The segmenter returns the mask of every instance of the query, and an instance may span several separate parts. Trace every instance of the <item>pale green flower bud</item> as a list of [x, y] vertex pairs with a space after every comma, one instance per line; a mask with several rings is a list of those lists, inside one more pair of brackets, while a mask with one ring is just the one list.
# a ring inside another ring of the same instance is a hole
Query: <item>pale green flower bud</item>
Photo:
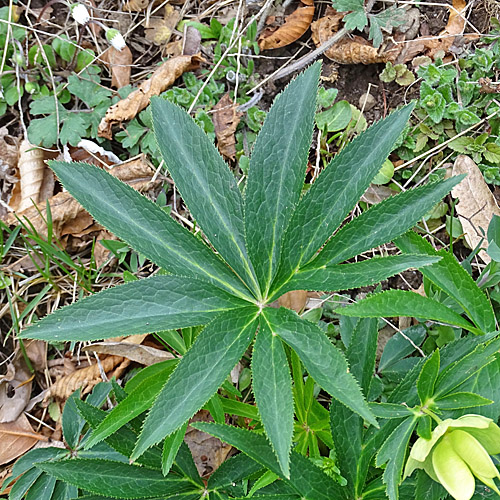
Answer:
[[126, 45], [126, 43], [123, 37], [119, 31], [115, 29], [108, 29], [106, 32], [106, 38], [115, 49], [121, 51]]

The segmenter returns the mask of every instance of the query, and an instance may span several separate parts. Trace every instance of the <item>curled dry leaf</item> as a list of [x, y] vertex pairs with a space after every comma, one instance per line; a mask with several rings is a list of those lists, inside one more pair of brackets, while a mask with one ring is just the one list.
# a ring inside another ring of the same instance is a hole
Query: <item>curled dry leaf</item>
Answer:
[[[481, 228], [486, 233], [490, 222], [494, 214], [500, 216], [500, 210], [496, 203], [495, 199], [484, 179], [482, 174], [475, 162], [470, 157], [463, 155], [459, 155], [455, 161], [452, 171], [453, 175], [467, 174], [466, 178], [460, 183], [453, 188], [451, 193], [453, 197], [458, 198], [458, 203], [455, 208], [460, 220], [465, 234], [465, 238], [468, 244], [471, 248], [475, 248], [482, 239]], [[491, 259], [485, 251], [481, 250], [478, 255], [485, 263], [489, 263]], [[486, 250], [488, 244], [485, 238], [480, 246]]]
[[178, 77], [197, 66], [203, 59], [197, 55], [183, 55], [166, 60], [154, 73], [151, 78], [140, 84], [138, 88], [126, 97], [110, 107], [106, 112], [99, 125], [98, 132], [98, 136], [112, 139], [112, 125], [133, 119], [139, 112], [146, 108], [151, 97], [160, 94], [173, 84]]
[[148, 334], [141, 334], [128, 337], [120, 341], [116, 340], [115, 341], [99, 342], [90, 345], [83, 348], [83, 351], [87, 351], [110, 355], [121, 356], [135, 362], [148, 366], [169, 359], [175, 359], [174, 355], [168, 352], [148, 346], [141, 345]]
[[145, 38], [149, 41], [158, 46], [167, 44], [171, 37], [173, 31], [180, 19], [180, 13], [171, 4], [167, 4], [164, 9], [164, 18], [150, 18], [145, 27]]
[[33, 203], [38, 203], [40, 190], [42, 186], [45, 171], [46, 167], [44, 161], [44, 151], [31, 144], [27, 140], [23, 140], [20, 146], [18, 166], [21, 183], [21, 200], [17, 210], [21, 211], [33, 205]]
[[7, 423], [0, 423], [0, 465], [8, 463], [27, 452], [39, 441], [48, 441], [48, 438], [40, 434], [34, 432], [26, 416], [22, 413], [15, 421]]
[[227, 92], [219, 101], [214, 108], [213, 120], [217, 142], [218, 149], [222, 155], [233, 160], [235, 159], [236, 152], [235, 143], [236, 145], [235, 132], [240, 120], [242, 113], [237, 111], [237, 105], [231, 101], [229, 94]]
[[[370, 42], [359, 36], [353, 36], [351, 37], [345, 37], [328, 49], [324, 54], [330, 59], [340, 64], [371, 64], [382, 63], [395, 60], [402, 48], [393, 44], [390, 45], [384, 44], [378, 49], [374, 48]], [[340, 29], [342, 20], [345, 13], [340, 13], [329, 7], [326, 12], [326, 15], [311, 24], [312, 38], [317, 48], [327, 41]]]
[[129, 47], [125, 46], [122, 50], [118, 50], [111, 46], [110, 48], [101, 54], [100, 58], [110, 67], [112, 78], [111, 85], [116, 88], [120, 88], [130, 84], [131, 68], [133, 56]]
[[[93, 219], [68, 192], [61, 192], [50, 198], [49, 203], [51, 208], [53, 225], [53, 232], [55, 236], [59, 238], [67, 234], [80, 234], [87, 228], [93, 225]], [[159, 181], [152, 182], [154, 171], [143, 155], [138, 158], [121, 164], [109, 170], [111, 174], [141, 192], [146, 191], [157, 185]], [[19, 214], [28, 218], [36, 230], [41, 234], [46, 234], [47, 230], [45, 221], [46, 217], [46, 206], [40, 206], [39, 208], [33, 207], [28, 208]], [[9, 215], [5, 221], [9, 224], [15, 224], [16, 220], [13, 215]]]
[[[212, 436], [189, 426], [184, 439], [190, 450], [199, 473], [201, 477], [206, 478], [210, 476], [225, 460], [228, 456], [232, 449], [231, 445], [227, 444]], [[214, 422], [209, 412], [205, 410], [200, 410], [189, 422], [201, 421]]]
[[[48, 389], [43, 401], [43, 405], [47, 406], [49, 401], [53, 399], [64, 401], [76, 390], [80, 388], [82, 395], [89, 393], [96, 384], [102, 381], [101, 369], [106, 374], [109, 379], [115, 376], [112, 371], [124, 363], [124, 359], [120, 356], [109, 356], [99, 362], [101, 366], [97, 363], [75, 371], [66, 376], [64, 376], [58, 380]], [[125, 360], [127, 367], [130, 362], [129, 360]]]
[[285, 18], [285, 23], [274, 32], [264, 31], [259, 38], [258, 43], [261, 50], [264, 50], [280, 48], [288, 45], [299, 39], [307, 30], [311, 24], [314, 14], [314, 7], [313, 2], [303, 2], [308, 6], [304, 7], [299, 7], [291, 14]]

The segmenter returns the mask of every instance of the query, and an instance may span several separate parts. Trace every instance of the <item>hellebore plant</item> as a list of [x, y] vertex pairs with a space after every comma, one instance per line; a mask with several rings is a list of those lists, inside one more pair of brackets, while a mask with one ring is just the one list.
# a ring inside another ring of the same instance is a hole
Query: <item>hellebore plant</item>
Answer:
[[[431, 439], [419, 438], [412, 447], [405, 469], [404, 477], [410, 476], [415, 469], [423, 469], [434, 480], [441, 483], [455, 500], [468, 500], [473, 496], [475, 489], [475, 477], [499, 495], [500, 493], [493, 479], [500, 478], [499, 472], [489, 455], [494, 455], [500, 453], [500, 429], [491, 419], [478, 415], [466, 415], [456, 419], [448, 419], [441, 421], [432, 432]], [[440, 420], [433, 414], [434, 419]]]
[[[149, 448], [164, 440], [164, 475], [168, 472], [182, 440], [187, 420], [211, 399], [241, 357], [252, 346], [253, 391], [266, 437], [272, 446], [273, 472], [285, 480], [302, 471], [299, 454], [292, 450], [294, 404], [289, 362], [290, 351], [294, 351], [316, 383], [342, 405], [376, 427], [377, 423], [344, 356], [319, 327], [288, 309], [267, 307], [285, 292], [296, 290], [338, 291], [373, 284], [411, 267], [416, 268], [439, 262], [442, 256], [411, 253], [342, 264], [346, 260], [408, 232], [461, 178], [454, 178], [405, 191], [373, 207], [337, 230], [381, 168], [407, 121], [413, 106], [406, 106], [369, 128], [339, 153], [302, 196], [315, 115], [320, 64], [314, 65], [291, 82], [274, 102], [254, 146], [243, 195], [235, 177], [210, 140], [185, 111], [161, 97], [154, 98], [151, 105], [155, 136], [170, 174], [204, 237], [195, 236], [171, 218], [165, 211], [102, 169], [83, 163], [50, 162], [51, 167], [68, 191], [102, 224], [163, 269], [166, 273], [108, 289], [55, 312], [26, 330], [21, 337], [58, 341], [85, 341], [206, 325], [172, 372], [154, 378], [142, 389], [131, 393], [99, 423], [85, 444], [87, 449], [106, 439], [129, 421], [149, 409], [130, 459], [138, 462]], [[419, 317], [449, 322], [474, 331], [475, 326], [443, 305], [415, 294]], [[325, 475], [327, 483], [301, 479], [292, 485], [303, 498], [337, 498], [340, 486]], [[263, 435], [242, 431], [258, 440], [267, 440]], [[405, 306], [411, 307], [411, 300], [404, 295]]]

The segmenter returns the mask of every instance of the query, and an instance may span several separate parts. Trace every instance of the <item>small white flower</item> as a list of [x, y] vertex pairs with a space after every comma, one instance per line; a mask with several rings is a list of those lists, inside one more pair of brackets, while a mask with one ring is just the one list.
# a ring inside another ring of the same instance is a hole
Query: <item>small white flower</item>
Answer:
[[90, 15], [87, 9], [83, 4], [77, 3], [78, 4], [73, 4], [71, 7], [71, 12], [72, 16], [78, 24], [84, 25], [88, 23], [90, 20]]
[[108, 29], [106, 32], [106, 38], [115, 49], [121, 51], [126, 45], [126, 43], [123, 37], [119, 31], [115, 29]]

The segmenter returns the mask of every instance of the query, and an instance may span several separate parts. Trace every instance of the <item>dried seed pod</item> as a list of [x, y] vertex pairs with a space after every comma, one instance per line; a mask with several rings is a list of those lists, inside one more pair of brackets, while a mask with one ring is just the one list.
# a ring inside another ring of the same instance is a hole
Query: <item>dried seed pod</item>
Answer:
[[37, 148], [26, 140], [23, 140], [20, 147], [18, 165], [21, 182], [21, 201], [18, 210], [19, 212], [31, 206], [39, 201], [39, 195], [44, 176], [45, 167], [43, 150]]

